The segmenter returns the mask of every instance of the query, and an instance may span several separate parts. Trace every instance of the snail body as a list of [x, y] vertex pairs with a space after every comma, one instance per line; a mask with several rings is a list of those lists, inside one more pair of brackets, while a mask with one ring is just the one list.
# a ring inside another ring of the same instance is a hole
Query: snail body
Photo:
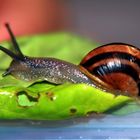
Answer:
[[57, 84], [61, 84], [70, 82], [73, 83], [86, 83], [90, 85], [93, 85], [93, 82], [83, 73], [80, 70], [77, 66], [68, 62], [53, 58], [39, 58], [27, 57], [25, 56], [23, 60], [18, 60], [20, 61], [14, 60], [12, 61], [9, 68], [4, 75], [10, 74], [19, 79], [27, 81], [45, 80], [52, 83]]
[[45, 80], [52, 83], [56, 84], [71, 83], [85, 83], [92, 86], [96, 86], [96, 83], [94, 82], [82, 72], [78, 66], [68, 62], [54, 58], [47, 58], [49, 57], [43, 58], [30, 57], [23, 55], [23, 54], [20, 49], [12, 32], [9, 25], [7, 24], [6, 23], [6, 27], [10, 35], [16, 54], [9, 50], [1, 46], [0, 45], [0, 50], [1, 50], [7, 54], [13, 59], [10, 65], [10, 66], [3, 75], [4, 76], [10, 75], [9, 74], [18, 79], [28, 81]]
[[70, 82], [71, 83], [85, 83], [89, 85], [93, 86], [102, 90], [108, 90], [114, 92], [118, 91], [130, 93], [133, 96], [138, 96], [140, 91], [140, 87], [139, 83], [140, 79], [140, 50], [134, 46], [122, 43], [118, 43], [108, 44], [97, 48], [88, 53], [81, 62], [78, 66], [68, 62], [61, 60], [53, 58], [38, 58], [26, 56], [22, 53], [10, 28], [10, 26], [6, 23], [6, 27], [10, 35], [13, 45], [15, 49], [16, 53], [14, 53], [4, 47], [0, 46], [0, 50], [1, 50], [7, 54], [13, 59], [9, 67], [3, 75], [5, 76], [10, 74], [16, 78], [28, 81], [45, 80], [52, 83], [57, 84], [61, 84]]

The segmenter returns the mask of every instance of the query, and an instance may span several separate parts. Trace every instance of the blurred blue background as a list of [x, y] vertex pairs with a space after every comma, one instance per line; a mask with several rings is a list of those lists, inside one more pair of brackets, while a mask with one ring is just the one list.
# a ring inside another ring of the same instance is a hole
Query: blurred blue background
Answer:
[[62, 140], [69, 139], [98, 139], [102, 140], [103, 139], [108, 140], [113, 139], [139, 139], [140, 135], [139, 131], [140, 129], [140, 125], [139, 120], [140, 112], [136, 113], [130, 114], [126, 116], [114, 116], [110, 115], [99, 117], [98, 115], [98, 118], [93, 115], [92, 117], [88, 118], [80, 118], [68, 120], [61, 121], [47, 122], [48, 121], [42, 122], [21, 121], [15, 121], [9, 122], [11, 121], [4, 122], [4, 121], [0, 123], [1, 124], [0, 129], [0, 139], [3, 140], [7, 139], [10, 140], [38, 140], [59, 139], [64, 139]]

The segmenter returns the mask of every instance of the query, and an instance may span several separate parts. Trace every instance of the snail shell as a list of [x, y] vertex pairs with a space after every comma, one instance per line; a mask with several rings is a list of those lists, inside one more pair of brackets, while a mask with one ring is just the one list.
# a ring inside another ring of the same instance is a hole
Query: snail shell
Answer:
[[[104, 45], [97, 48], [88, 53], [81, 62], [80, 65], [81, 68], [86, 70], [96, 77], [98, 77], [102, 82], [101, 84], [108, 89], [115, 90], [128, 93], [134, 96], [140, 95], [140, 49], [137, 48], [131, 45], [126, 44], [122, 43], [113, 43], [105, 45]], [[95, 79], [94, 77], [93, 80]]]

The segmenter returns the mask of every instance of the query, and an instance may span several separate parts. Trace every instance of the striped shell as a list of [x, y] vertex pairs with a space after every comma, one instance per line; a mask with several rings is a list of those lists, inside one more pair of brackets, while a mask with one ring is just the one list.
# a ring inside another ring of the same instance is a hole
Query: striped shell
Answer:
[[[135, 96], [140, 95], [140, 49], [137, 48], [131, 45], [126, 44], [122, 43], [111, 43], [113, 44], [109, 44], [101, 46], [93, 50], [86, 55], [82, 61], [81, 60], [80, 66], [87, 70], [95, 77], [98, 77], [104, 83], [106, 83], [106, 85], [102, 85], [106, 87], [104, 88], [109, 88], [115, 90], [116, 90], [127, 93], [133, 96]], [[97, 80], [95, 79], [93, 78], [93, 80]]]

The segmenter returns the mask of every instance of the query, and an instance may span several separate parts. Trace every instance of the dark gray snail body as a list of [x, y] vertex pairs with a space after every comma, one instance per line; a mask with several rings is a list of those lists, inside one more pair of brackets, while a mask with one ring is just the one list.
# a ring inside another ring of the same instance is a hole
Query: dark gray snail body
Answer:
[[68, 62], [61, 60], [53, 58], [39, 58], [24, 56], [19, 48], [19, 47], [13, 34], [8, 24], [6, 24], [6, 27], [10, 35], [16, 54], [5, 48], [1, 46], [0, 49], [10, 56], [13, 60], [10, 65], [10, 66], [3, 75], [4, 76], [9, 75], [9, 74], [15, 77], [16, 78], [27, 81], [45, 80], [47, 81], [55, 84], [72, 83], [85, 83], [92, 86], [96, 86], [96, 83], [95, 83], [87, 76], [82, 72], [78, 66]]
[[102, 90], [106, 90], [110, 91], [115, 94], [117, 92], [123, 93], [127, 93], [131, 96], [139, 96], [140, 94], [140, 50], [134, 46], [122, 43], [114, 43], [105, 45], [93, 50], [84, 57], [79, 66], [70, 63], [65, 61], [53, 58], [36, 58], [25, 56], [21, 52], [13, 34], [8, 24], [5, 24], [11, 37], [12, 42], [16, 52], [16, 54], [1, 46], [0, 45], [0, 49], [7, 54], [12, 57], [13, 61], [11, 62], [10, 66], [7, 70], [3, 75], [4, 76], [10, 74], [19, 79], [28, 81], [45, 80], [52, 83], [57, 84], [61, 84], [70, 82], [71, 83], [85, 83], [92, 86], [99, 88]]
[[93, 85], [93, 82], [84, 74], [80, 71], [79, 67], [76, 66], [76, 65], [69, 63], [68, 62], [53, 58], [40, 58], [24, 57], [24, 59], [22, 60], [14, 60], [12, 61], [9, 69], [7, 70], [5, 74], [10, 74], [19, 79], [27, 81], [45, 80], [49, 82], [57, 84], [61, 84], [70, 82], [75, 83], [86, 83], [90, 85]]

